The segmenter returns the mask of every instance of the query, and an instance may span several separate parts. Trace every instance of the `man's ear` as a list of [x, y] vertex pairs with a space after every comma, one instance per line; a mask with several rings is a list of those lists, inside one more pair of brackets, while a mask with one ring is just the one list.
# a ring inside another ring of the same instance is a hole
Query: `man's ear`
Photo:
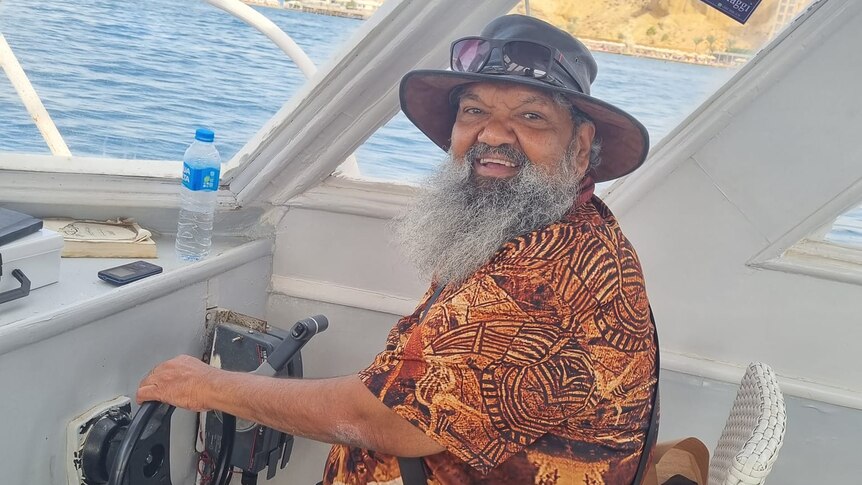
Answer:
[[590, 157], [592, 145], [595, 135], [595, 127], [592, 122], [586, 121], [581, 123], [577, 128], [574, 135], [576, 144], [576, 148], [573, 162], [576, 173], [585, 174], [589, 166]]

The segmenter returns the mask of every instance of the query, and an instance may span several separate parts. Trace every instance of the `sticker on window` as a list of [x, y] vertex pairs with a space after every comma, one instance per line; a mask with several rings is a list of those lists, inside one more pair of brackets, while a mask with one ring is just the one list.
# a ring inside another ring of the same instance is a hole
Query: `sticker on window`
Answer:
[[726, 15], [744, 25], [751, 15], [761, 2], [761, 0], [700, 0], [703, 2], [715, 8]]

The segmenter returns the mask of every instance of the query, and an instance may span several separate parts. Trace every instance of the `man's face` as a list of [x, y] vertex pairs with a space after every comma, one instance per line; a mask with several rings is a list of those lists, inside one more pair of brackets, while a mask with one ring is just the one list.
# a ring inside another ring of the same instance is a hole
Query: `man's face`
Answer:
[[[560, 162], [572, 147], [572, 168], [579, 174], [585, 173], [589, 160], [589, 151], [595, 129], [588, 123], [582, 124], [576, 132], [569, 110], [557, 103], [544, 91], [516, 84], [496, 83], [476, 83], [468, 86], [461, 96], [452, 135], [451, 152], [455, 160], [463, 159], [473, 145], [481, 143], [493, 148], [505, 146], [525, 155], [527, 159], [539, 169], [552, 176], [557, 174], [560, 169]], [[498, 153], [485, 151], [485, 153], [465, 158], [465, 163], [471, 164], [473, 175], [478, 178], [493, 179], [512, 178], [523, 168], [523, 162]]]

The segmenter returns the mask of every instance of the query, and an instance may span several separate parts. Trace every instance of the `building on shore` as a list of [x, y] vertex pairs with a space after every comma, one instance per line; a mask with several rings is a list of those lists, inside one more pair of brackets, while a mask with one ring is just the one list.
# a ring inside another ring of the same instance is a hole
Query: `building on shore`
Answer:
[[708, 54], [704, 54], [686, 51], [608, 41], [581, 39], [586, 46], [592, 51], [602, 52], [678, 62], [725, 67], [738, 67], [748, 61], [750, 55], [719, 52]]
[[384, 0], [293, 0], [289, 1], [285, 1], [283, 7], [289, 9], [318, 14], [359, 19], [366, 19], [372, 15], [382, 4]]
[[779, 0], [776, 10], [775, 17], [773, 18], [768, 39], [772, 39], [800, 13], [805, 8], [810, 4], [810, 0]]
[[375, 11], [383, 4], [383, 0], [354, 0], [342, 2], [346, 4], [351, 4], [355, 5], [355, 9], [359, 10], [368, 11], [373, 13]]
[[276, 8], [281, 8], [281, 2], [278, 0], [242, 0], [245, 4], [265, 7]]

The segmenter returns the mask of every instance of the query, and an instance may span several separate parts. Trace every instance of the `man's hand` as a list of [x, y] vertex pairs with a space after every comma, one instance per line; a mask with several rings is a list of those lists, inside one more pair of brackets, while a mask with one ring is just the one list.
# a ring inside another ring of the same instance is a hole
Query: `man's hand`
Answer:
[[141, 382], [135, 398], [139, 404], [145, 401], [158, 401], [166, 403], [182, 408], [198, 412], [209, 410], [209, 405], [204, 398], [205, 394], [204, 390], [211, 381], [222, 371], [188, 355], [180, 355], [155, 367]]

